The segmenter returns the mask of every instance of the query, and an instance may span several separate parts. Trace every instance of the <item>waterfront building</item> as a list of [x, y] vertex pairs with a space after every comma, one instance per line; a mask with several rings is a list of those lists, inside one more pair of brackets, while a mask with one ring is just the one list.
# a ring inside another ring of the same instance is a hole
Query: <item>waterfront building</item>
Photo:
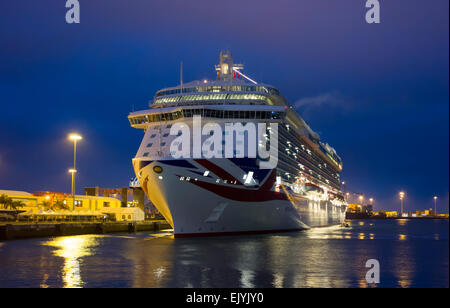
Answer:
[[399, 215], [400, 214], [396, 211], [386, 211], [385, 214], [386, 212], [386, 217], [389, 218], [398, 217]]
[[[71, 194], [45, 191], [39, 191], [34, 193], [30, 193], [22, 191], [0, 190], [0, 195], [5, 195], [15, 201], [21, 201], [23, 205], [15, 210], [20, 212], [17, 217], [22, 220], [33, 219], [37, 217], [43, 218], [70, 217], [82, 217], [85, 219], [92, 220], [100, 218], [115, 221], [137, 221], [144, 220], [144, 211], [138, 207], [123, 207], [121, 200], [115, 198], [102, 196], [95, 196], [77, 195], [73, 198]], [[0, 207], [4, 206], [0, 204]]]

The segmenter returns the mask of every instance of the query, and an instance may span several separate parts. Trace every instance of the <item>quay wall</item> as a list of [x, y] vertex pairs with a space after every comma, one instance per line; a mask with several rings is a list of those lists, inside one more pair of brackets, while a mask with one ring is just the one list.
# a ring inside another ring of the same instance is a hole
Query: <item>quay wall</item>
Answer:
[[147, 221], [145, 222], [132, 222], [128, 223], [120, 222], [86, 223], [33, 223], [21, 224], [17, 223], [0, 225], [0, 240], [7, 240], [31, 238], [42, 237], [49, 237], [64, 236], [88, 234], [128, 233], [147, 231], [157, 231], [163, 229], [170, 229], [171, 227], [166, 221]]

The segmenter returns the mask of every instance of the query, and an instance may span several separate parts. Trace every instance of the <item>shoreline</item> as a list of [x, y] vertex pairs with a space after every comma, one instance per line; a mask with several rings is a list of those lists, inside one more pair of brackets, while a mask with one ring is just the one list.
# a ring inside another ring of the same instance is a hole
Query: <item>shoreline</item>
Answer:
[[0, 241], [6, 241], [18, 239], [22, 239], [44, 237], [52, 237], [78, 235], [91, 234], [132, 233], [147, 231], [158, 231], [164, 229], [171, 229], [171, 227], [166, 221], [160, 220], [155, 221], [133, 222], [73, 222], [69, 223], [65, 222], [57, 223], [36, 223], [8, 222], [0, 223]]
[[435, 220], [449, 220], [449, 218], [445, 217], [375, 217], [371, 216], [373, 217], [346, 217], [345, 220]]

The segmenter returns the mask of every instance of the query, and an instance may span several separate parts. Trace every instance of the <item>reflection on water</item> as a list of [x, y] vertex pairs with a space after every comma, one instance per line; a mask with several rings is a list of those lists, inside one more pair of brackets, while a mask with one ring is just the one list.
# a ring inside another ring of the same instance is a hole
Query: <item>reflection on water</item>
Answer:
[[[51, 240], [35, 239], [0, 243], [0, 287], [30, 286], [35, 287], [206, 287], [406, 287], [434, 286], [448, 287], [449, 256], [448, 251], [448, 221], [422, 221], [352, 221], [350, 228], [337, 226], [326, 228], [315, 228], [302, 232], [252, 236], [174, 239], [170, 232], [109, 235], [87, 235], [55, 238]], [[377, 259], [380, 263], [381, 285], [370, 285], [364, 280], [367, 270], [365, 266], [367, 259]]]
[[405, 219], [397, 219], [399, 220], [394, 220], [399, 224], [397, 225], [404, 226], [411, 220]]
[[[53, 240], [42, 244], [55, 247], [59, 248], [54, 251], [54, 255], [60, 257], [64, 258], [64, 265], [62, 271], [64, 286], [62, 287], [73, 288], [78, 288], [83, 286], [84, 284], [81, 277], [80, 268], [80, 259], [94, 253], [94, 249], [98, 244], [96, 239], [99, 235], [80, 235], [82, 236], [64, 237], [58, 237]], [[48, 279], [48, 275], [44, 275], [44, 279], [40, 286], [47, 287], [46, 280]]]

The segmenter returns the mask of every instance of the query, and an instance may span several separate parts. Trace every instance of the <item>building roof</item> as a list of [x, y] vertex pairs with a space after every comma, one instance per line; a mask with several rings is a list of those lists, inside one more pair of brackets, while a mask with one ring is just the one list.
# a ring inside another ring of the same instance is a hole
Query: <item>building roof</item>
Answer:
[[33, 196], [32, 194], [24, 191], [7, 190], [0, 190], [0, 195], [4, 194], [6, 195], [23, 196]]

